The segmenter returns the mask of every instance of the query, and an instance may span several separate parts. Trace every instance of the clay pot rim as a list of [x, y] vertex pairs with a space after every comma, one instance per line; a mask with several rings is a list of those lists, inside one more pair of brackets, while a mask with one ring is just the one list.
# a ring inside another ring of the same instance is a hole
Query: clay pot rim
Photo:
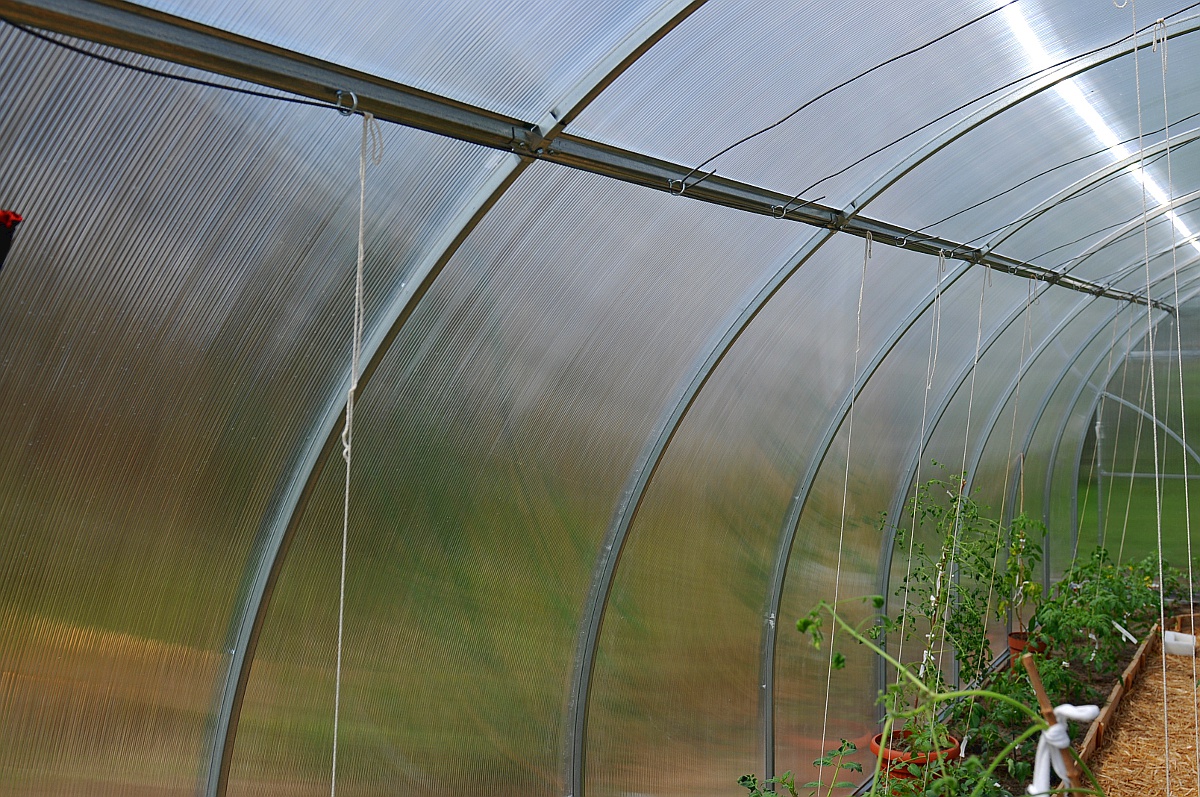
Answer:
[[[961, 757], [961, 740], [951, 735], [947, 737], [951, 745], [941, 750], [925, 752], [915, 754], [884, 746], [882, 742], [883, 732], [873, 736], [870, 745], [871, 752], [877, 756], [882, 753], [883, 760], [891, 762], [898, 762], [922, 764], [939, 759], [955, 760]], [[908, 730], [892, 731], [892, 736], [905, 738], [912, 733]]]

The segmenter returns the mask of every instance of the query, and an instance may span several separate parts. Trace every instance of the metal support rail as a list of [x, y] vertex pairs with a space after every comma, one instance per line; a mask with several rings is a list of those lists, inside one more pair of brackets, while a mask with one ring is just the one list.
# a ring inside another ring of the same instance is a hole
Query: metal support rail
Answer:
[[0, 0], [0, 18], [141, 54], [338, 106], [340, 93], [354, 92], [357, 111], [368, 112], [383, 120], [534, 159], [541, 160], [709, 203], [832, 230], [929, 255], [939, 255], [1080, 292], [1151, 306], [1174, 314], [1170, 304], [978, 248], [809, 201], [790, 208], [793, 198], [753, 185], [713, 175], [700, 184], [682, 187], [692, 168], [564, 133], [548, 137], [537, 125], [232, 33], [119, 0]]

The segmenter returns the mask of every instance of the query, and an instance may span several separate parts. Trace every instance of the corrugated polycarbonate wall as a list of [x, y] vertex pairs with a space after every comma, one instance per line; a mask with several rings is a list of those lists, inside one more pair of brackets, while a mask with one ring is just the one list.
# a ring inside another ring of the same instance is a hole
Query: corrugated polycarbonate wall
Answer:
[[[1132, 494], [1130, 556], [1148, 552], [1146, 478], [1121, 476], [1155, 469], [1147, 410], [1182, 431], [1174, 325], [1164, 312], [972, 267], [948, 250], [946, 259], [694, 200], [393, 125], [382, 126], [383, 160], [366, 168], [364, 381], [355, 404], [336, 789], [346, 795], [443, 791], [578, 797], [729, 795], [744, 772], [797, 771], [845, 737], [864, 747], [875, 730], [880, 665], [855, 645], [839, 673], [793, 627], [820, 600], [896, 592], [908, 562], [893, 532], [916, 482], [961, 471], [994, 514], [1023, 510], [1048, 520], [1048, 572], [1059, 573], [1103, 532], [1110, 547]], [[338, 438], [350, 364], [362, 120], [321, 109], [172, 79], [231, 80], [76, 41], [84, 51], [166, 74], [144, 74], [58, 47], [3, 24], [0, 34], [0, 208], [23, 213], [0, 288], [0, 794], [315, 795], [330, 791], [345, 467]], [[1199, 247], [1183, 240], [1200, 222], [1196, 22], [1182, 3], [1141, 1], [1138, 27], [1163, 16], [1172, 32], [1167, 72], [1145, 29], [1135, 72], [1131, 10], [1074, 1], [796, 5], [744, 1], [571, 3], [550, 10], [468, 2], [391, 4], [147, 3], [149, 7], [539, 125], [691, 166], [803, 106], [793, 117], [711, 162], [721, 175], [938, 236], [1167, 302], [1200, 291]], [[1194, 304], [1182, 316], [1185, 391], [1195, 366]], [[1182, 447], [1160, 430], [1161, 469], [1182, 471]], [[1040, 71], [1071, 55], [1077, 75], [1051, 83]], [[1154, 408], [1144, 374], [1153, 362], [1158, 389]], [[1182, 478], [1163, 493], [1181, 501]]]
[[[579, 622], [608, 517], [660, 408], [696, 354], [696, 345], [758, 276], [752, 266], [784, 257], [792, 227], [645, 192], [553, 167], [534, 168], [508, 193], [458, 252], [399, 338], [356, 411], [355, 484], [347, 601], [343, 752], [345, 789], [367, 793], [393, 785], [417, 792], [441, 783], [498, 793], [561, 793], [562, 730]], [[329, 466], [281, 576], [252, 676], [232, 774], [234, 793], [270, 793], [283, 778], [317, 786], [327, 778], [329, 731], [319, 724], [330, 708], [337, 580], [328, 565], [337, 555], [342, 492], [341, 469]], [[304, 701], [280, 700], [303, 680], [312, 685]], [[299, 766], [286, 753], [308, 743], [315, 752]], [[296, 619], [312, 621], [314, 633], [296, 635]], [[637, 666], [645, 671], [670, 652], [660, 652]], [[416, 692], [399, 686], [414, 681], [427, 685]]]
[[[207, 735], [229, 665], [228, 638], [260, 527], [269, 518], [297, 463], [299, 448], [347, 367], [356, 229], [358, 122], [332, 114], [146, 76], [71, 54], [4, 27], [2, 43], [6, 197], [26, 218], [3, 272], [4, 364], [0, 394], [7, 440], [1, 509], [9, 536], [2, 581], [4, 702], [0, 786], [4, 793], [191, 793], [208, 764]], [[394, 158], [373, 173], [375, 196], [405, 195], [372, 219], [367, 295], [369, 324], [383, 297], [428, 249], [441, 221], [472, 193], [495, 155], [427, 135], [389, 128], [385, 144], [412, 157]]]

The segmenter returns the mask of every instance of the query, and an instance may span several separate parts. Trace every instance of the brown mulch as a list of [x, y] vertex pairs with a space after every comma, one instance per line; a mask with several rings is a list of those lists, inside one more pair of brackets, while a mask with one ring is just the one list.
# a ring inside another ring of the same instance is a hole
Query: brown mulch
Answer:
[[1169, 772], [1164, 754], [1164, 673], [1161, 653], [1156, 652], [1148, 661], [1135, 686], [1122, 700], [1113, 723], [1106, 733], [1104, 743], [1091, 762], [1093, 772], [1107, 797], [1168, 797], [1167, 780], [1170, 776], [1170, 797], [1200, 797], [1200, 781], [1197, 774], [1197, 712], [1200, 708], [1197, 698], [1196, 674], [1200, 672], [1200, 663], [1188, 656], [1166, 655], [1165, 687], [1169, 736]]

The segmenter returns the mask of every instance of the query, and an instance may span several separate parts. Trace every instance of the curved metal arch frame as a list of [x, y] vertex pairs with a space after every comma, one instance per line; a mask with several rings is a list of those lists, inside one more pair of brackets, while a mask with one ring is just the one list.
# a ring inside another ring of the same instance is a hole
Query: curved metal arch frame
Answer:
[[[911, 489], [921, 451], [927, 446], [942, 418], [974, 367], [974, 362], [966, 362], [954, 379], [950, 380], [936, 403], [920, 445], [900, 479], [889, 508], [890, 517], [899, 517], [908, 494]], [[1100, 297], [1087, 297], [1076, 305], [1042, 341], [1023, 366], [1022, 373], [1029, 370], [1037, 359], [1061, 331], [1095, 302]], [[887, 529], [881, 545], [879, 589], [886, 599], [890, 578], [889, 566], [894, 548], [894, 530]], [[990, 333], [987, 342], [980, 347], [980, 359], [1024, 311], [1024, 301], [1010, 312], [1008, 317]], [[1015, 378], [1006, 393], [999, 402], [1000, 411], [992, 413], [991, 426], [980, 432], [982, 438], [990, 437], [991, 430], [1003, 413], [1003, 408], [1016, 384]], [[1074, 362], [1095, 338], [1097, 332], [1090, 336], [1070, 362]], [[1044, 412], [1047, 399], [1035, 415], [1030, 427], [1031, 432]], [[1125, 308], [1121, 307], [1113, 312], [1098, 329], [1102, 329]], [[1027, 453], [1030, 439], [1028, 435], [1022, 446], [1022, 454]], [[1156, 280], [1156, 284], [1169, 277], [1169, 273]]]
[[992, 251], [1021, 230], [1034, 222], [1061, 203], [1071, 200], [1076, 196], [1139, 163], [1147, 156], [1165, 152], [1168, 147], [1176, 148], [1200, 139], [1200, 126], [1181, 133], [1175, 134], [1164, 140], [1093, 172], [1037, 204], [994, 235], [981, 247], [981, 251]]
[[[927, 142], [891, 168], [850, 204], [846, 212], [848, 216], [856, 215], [881, 193], [934, 154], [986, 122], [1019, 103], [1078, 75], [1135, 51], [1152, 46], [1151, 41], [1139, 41], [1136, 45], [1122, 41], [1089, 56], [1055, 68], [1011, 92], [992, 104], [973, 112]], [[1200, 15], [1172, 22], [1161, 34], [1168, 40], [1200, 30]]]
[[[209, 784], [206, 794], [224, 794], [240, 704], [266, 606], [286, 550], [320, 470], [320, 465], [331, 448], [339, 410], [327, 413], [310, 438], [300, 465], [280, 489], [282, 510], [275, 512], [267, 528], [258, 563], [249, 579], [247, 609], [235, 627], [236, 641], [217, 720], [216, 742], [209, 770]], [[855, 215], [870, 201], [909, 171], [971, 129], [1025, 99], [1075, 75], [1132, 51], [1133, 47], [1118, 46], [1066, 68], [1058, 69], [988, 107], [991, 115], [983, 116], [977, 113], [934, 140], [891, 170], [851, 204], [848, 215]], [[380, 340], [359, 380], [361, 388], [378, 361], [377, 352], [386, 350], [419, 299], [461, 242], [523, 170], [522, 160], [497, 180], [497, 174], [507, 171], [503, 165], [492, 175], [493, 192], [480, 191], [467, 205], [477, 208], [466, 221], [454, 236], [450, 246], [426, 262], [427, 272], [417, 283], [405, 297], [399, 297], [400, 310], [391, 322], [373, 327], [371, 340]], [[570, 736], [586, 726], [587, 686], [581, 692], [576, 685], [572, 691], [570, 706], [571, 724]], [[582, 757], [573, 755], [569, 794], [582, 794]], [[683, 7], [659, 35], [646, 38], [657, 40], [704, 3], [700, 0]], [[1200, 27], [1200, 22], [1184, 20], [1168, 27], [1167, 38], [1183, 35]], [[595, 616], [594, 635], [587, 654], [589, 660], [593, 655], [603, 608], [590, 602], [588, 616]], [[620, 547], [614, 548], [607, 539], [599, 560], [612, 560], [612, 565], [599, 568], [614, 573]], [[618, 74], [650, 46], [644, 43], [609, 74]], [[831, 234], [817, 233], [804, 248], [810, 256]], [[555, 122], [546, 124], [553, 134], [562, 124], [558, 119], [574, 118], [569, 109], [559, 116], [557, 111], [550, 114]], [[621, 504], [632, 508], [630, 520], [641, 500], [641, 495], [631, 496], [626, 491]], [[645, 484], [657, 466], [657, 460], [651, 465], [643, 458], [638, 459], [646, 473]], [[572, 736], [572, 751], [582, 751], [582, 738]], [[582, 92], [581, 102], [586, 104], [596, 93]], [[678, 425], [678, 419], [664, 441], [669, 441]], [[712, 363], [712, 369], [723, 357], [727, 346]], [[699, 381], [700, 387], [708, 380], [705, 374]], [[600, 598], [607, 600], [607, 587]], [[320, 442], [321, 432], [325, 432], [325, 440]], [[386, 332], [380, 337], [378, 331], [386, 328]], [[687, 412], [683, 406], [679, 419]], [[333, 405], [338, 406], [335, 391]]]
[[[1067, 424], [1071, 416], [1070, 411], [1078, 401], [1078, 395], [1072, 401], [1056, 434], [1047, 468], [1043, 496], [1043, 518], [1048, 526], [1053, 479], [1056, 469], [1056, 462], [1061, 444], [1066, 431]], [[1154, 282], [1157, 284], [1177, 274], [1181, 268], [1188, 268], [1194, 263], [1200, 260], [1200, 256], [1193, 256], [1187, 260], [1183, 266], [1178, 266], [1169, 273]], [[1163, 321], [1165, 317], [1155, 319], [1151, 317], [1148, 322], [1149, 329], [1138, 337], [1135, 343], [1140, 343], [1150, 332], [1154, 328]], [[1077, 524], [1073, 523], [1072, 528], [1072, 550], [1077, 548]], [[1136, 314], [1127, 329], [1131, 329], [1133, 324], [1139, 323], [1146, 317], [1141, 314]], [[1185, 286], [1200, 280], [1200, 273], [1185, 281]], [[1097, 402], [1104, 395], [1107, 379], [1097, 395]], [[1185, 295], [1181, 300], [1181, 304], [1192, 298], [1196, 293]], [[1130, 347], [1122, 357], [1123, 361], [1128, 355], [1128, 351], [1132, 351], [1133, 342]], [[1129, 405], [1138, 412], [1143, 412], [1138, 408]], [[1118, 399], [1121, 403], [1129, 404], [1123, 400]], [[1078, 460], [1075, 467], [1078, 472]], [[1095, 411], [1094, 406], [1089, 416]], [[1095, 369], [1089, 372], [1089, 379], [1091, 374]], [[1195, 454], [1188, 448], [1189, 453]], [[1177, 438], [1182, 443], [1182, 438]], [[1066, 371], [1060, 378], [1065, 376]]]
[[[852, 405], [890, 354], [908, 332], [933, 305], [939, 295], [944, 293], [971, 269], [969, 265], [961, 264], [939, 281], [936, 287], [919, 302], [870, 358], [845, 395], [827, 426], [790, 501], [773, 564], [760, 653], [760, 682], [764, 695], [774, 696], [774, 655], [777, 632], [777, 619], [782, 599], [782, 587], [791, 548], [813, 484]], [[774, 730], [773, 715], [769, 708], [774, 701], [764, 699], [760, 707], [760, 729], [764, 739], [772, 740], [772, 744], [764, 744], [768, 772], [774, 772]]]
[[1143, 224], [1159, 219], [1189, 203], [1200, 199], [1200, 189], [1171, 199], [1170, 203], [1149, 209], [1144, 214], [1139, 213], [1103, 238], [1089, 246], [1080, 254], [1072, 258], [1063, 268], [1064, 273], [1072, 271], [1080, 266], [1086, 261], [1109, 246], [1118, 242], [1131, 233], [1136, 233]]
[[[1073, 483], [1077, 486], [1072, 495], [1072, 524], [1073, 558], [1077, 552], [1078, 540], [1078, 485], [1083, 447], [1086, 440], [1086, 433], [1081, 435], [1076, 448], [1076, 453], [1073, 460], [1074, 464]], [[1102, 393], [1098, 393], [1087, 415], [1089, 419], [1093, 417], [1102, 398]], [[1122, 362], [1126, 362], [1129, 355], [1132, 351], [1132, 342], [1130, 347], [1118, 363], [1118, 369]], [[1116, 369], [1111, 369], [1105, 380], [1104, 384], [1111, 380], [1111, 375]], [[1098, 545], [1102, 540], [1102, 534], [1098, 533], [1097, 539]], [[1144, 339], [1146, 335], [1141, 335], [1139, 342]], [[1126, 326], [1126, 332], [1130, 332], [1130, 327]], [[1102, 497], [1098, 495], [1098, 502]], [[1062, 430], [1065, 432], [1065, 425]]]
[[[208, 797], [222, 797], [226, 794], [240, 712], [266, 611], [291, 541], [330, 454], [335, 448], [338, 422], [345, 410], [349, 379], [348, 374], [333, 390], [294, 467], [276, 490], [275, 508], [260, 526], [257, 560], [247, 568], [240, 612], [236, 612], [230, 628], [230, 661], [212, 729], [204, 794]], [[490, 210], [534, 161], [511, 154], [504, 157], [448, 222], [423, 259], [385, 301], [377, 322], [364, 334], [358, 391], [361, 396], [396, 336], [450, 259]], [[667, 0], [571, 87], [538, 122], [548, 139], [561, 132], [581, 111], [649, 49], [705, 4], [706, 0]]]
[[[1101, 365], [1107, 352], [1104, 352], [1087, 371], [1087, 376], [1082, 379], [1068, 403], [1051, 448], [1051, 456], [1048, 460], [1043, 493], [1043, 522], [1049, 526], [1050, 503], [1058, 453], [1071, 418], [1077, 415], [1070, 411], [1076, 406], [1088, 386], [1092, 384], [1092, 377]], [[1097, 395], [1088, 416], [1090, 417], [1104, 392], [1103, 388], [1133, 349], [1144, 341], [1149, 332], [1148, 330], [1131, 339], [1122, 355], [1119, 364], [1110, 369], [1097, 389]], [[1049, 585], [1050, 573], [1048, 546], [1045, 546], [1046, 554], [1043, 561], [1043, 583]], [[1078, 526], [1073, 523], [1071, 533], [1071, 545], [1072, 553], [1076, 552], [1078, 547]], [[1139, 314], [1125, 326], [1124, 332], [1143, 322], [1143, 317]], [[1163, 314], [1149, 323], [1156, 328], [1163, 320], [1171, 316]], [[1181, 303], [1200, 293], [1199, 289], [1181, 300]], [[1197, 282], [1200, 277], [1196, 277], [1188, 282]], [[1046, 398], [1052, 398], [1053, 392]], [[1096, 332], [1103, 332], [1102, 328]]]
[[[1086, 415], [1089, 419], [1094, 417], [1103, 399], [1110, 398], [1127, 407], [1144, 417], [1155, 421], [1156, 425], [1178, 442], [1191, 458], [1200, 464], [1200, 456], [1189, 446], [1184, 441], [1182, 437], [1161, 420], [1155, 419], [1139, 406], [1103, 389], [1095, 397]], [[1077, 547], [1079, 534], [1078, 509], [1078, 486], [1081, 467], [1083, 448], [1087, 437], [1086, 433], [1081, 435], [1076, 450], [1076, 454], [1072, 461], [1074, 462], [1073, 483], [1076, 487], [1075, 492], [1072, 497], [1072, 541]], [[1098, 531], [1097, 544], [1103, 544], [1103, 535]], [[1146, 335], [1142, 335], [1140, 340], [1144, 340]]]
[[1109, 399], [1121, 404], [1151, 421], [1168, 436], [1180, 444], [1186, 453], [1200, 465], [1200, 455], [1170, 426], [1141, 407], [1121, 397], [1106, 391], [1101, 391], [1099, 399]]
[[[702, 369], [689, 372], [673, 406], [667, 407], [630, 475], [610, 525], [595, 573], [586, 613], [587, 637], [581, 636], [576, 655], [578, 665], [570, 702], [571, 725], [578, 746], [586, 733], [590, 680], [607, 598], [628, 533], [651, 479], [676, 431], [703, 386], [745, 328], [729, 327], [714, 350], [699, 359]], [[886, 172], [847, 206], [845, 217], [856, 215], [881, 193], [913, 169], [972, 130], [1019, 103], [1085, 71], [1149, 45], [1118, 46], [1049, 73], [958, 122]], [[773, 692], [775, 612], [769, 609], [763, 615], [763, 635], [773, 637], [769, 645], [772, 676], [761, 680], [763, 692], [760, 707], [761, 746], [767, 778], [774, 774]], [[831, 236], [826, 233], [818, 233], [809, 240], [786, 269], [788, 275], [776, 274], [772, 281], [780, 284]], [[1184, 35], [1200, 28], [1200, 17], [1172, 24], [1167, 38]], [[762, 306], [744, 307], [733, 324], [749, 323]], [[779, 606], [782, 593], [782, 579], [768, 597], [767, 606]], [[766, 300], [779, 289], [778, 285], [757, 295]], [[570, 791], [570, 796], [582, 796], [582, 780], [579, 789]], [[585, 754], [581, 747], [575, 747], [576, 757]], [[763, 640], [763, 652], [768, 650], [767, 640]]]
[[[915, 450], [897, 483], [889, 509], [889, 517], [900, 518], [918, 468], [921, 456], [956, 396], [977, 365], [973, 355], [948, 382], [931, 409], [928, 423], [923, 435], [919, 435]], [[1040, 355], [1059, 332], [1095, 301], [1095, 297], [1088, 297], [1077, 303], [1070, 313], [1061, 320], [1054, 330], [1045, 335], [1024, 365], [1022, 370], [1029, 370]], [[879, 585], [885, 600], [889, 591], [890, 577], [889, 569], [894, 549], [895, 529], [889, 526], [885, 531], [881, 546], [879, 574]], [[1014, 308], [988, 335], [987, 339], [980, 343], [979, 361], [1024, 312], [1024, 302], [1018, 307]]]
[[[1047, 409], [1066, 375], [1071, 371], [1090, 345], [1125, 308], [1120, 308], [1106, 317], [1083, 342], [1047, 390], [1026, 431], [1021, 450], [1022, 458], [1026, 456]], [[1056, 446], [1064, 433], [1073, 408], [1091, 380], [1090, 374], [1099, 368], [1107, 353], [1107, 349], [1086, 372], [1089, 376], [1081, 379], [1075, 393], [1068, 402], [1063, 421], [1056, 435]], [[1007, 505], [1010, 517], [1014, 510], [1017, 498], [1017, 486], [1014, 482], [1007, 499]], [[1200, 295], [1200, 288], [1185, 295], [1181, 295], [1180, 305]], [[1121, 331], [1126, 331], [1143, 320], [1142, 315], [1136, 314]], [[1123, 357], [1127, 356], [1129, 351], [1141, 341], [1143, 334], [1130, 342]], [[1049, 574], [1048, 556], [1044, 560], [1044, 577], [1048, 582]], [[1185, 286], [1200, 281], [1199, 275], [1188, 281]], [[1154, 324], [1160, 323], [1168, 315], [1164, 313]], [[1043, 507], [1043, 516], [1047, 517], [1048, 505]], [[1053, 469], [1053, 462], [1047, 465], [1048, 471]]]
[[[1106, 399], [1112, 400], [1151, 421], [1168, 436], [1175, 440], [1194, 461], [1200, 464], [1200, 456], [1178, 433], [1162, 420], [1154, 417], [1140, 406], [1106, 390], [1101, 390], [1095, 398], [1086, 416], [1090, 419], [1094, 416], [1101, 402]], [[1080, 436], [1076, 449], [1076, 454], [1072, 461], [1074, 463], [1072, 483], [1075, 487], [1072, 497], [1071, 507], [1072, 559], [1077, 558], [1079, 531], [1078, 506], [1078, 486], [1081, 469], [1082, 451], [1087, 438], [1087, 433]], [[1146, 339], [1144, 334], [1141, 339]], [[1101, 479], [1101, 474], [1096, 475]]]
[[[1021, 376], [1026, 369], [1022, 368], [1010, 383], [1007, 389], [1001, 393], [1001, 397], [994, 406], [983, 426], [979, 440], [969, 462], [967, 481], [967, 489], [970, 490], [973, 485], [976, 471], [983, 457], [985, 449], [1009, 399], [1016, 390]], [[1135, 262], [1117, 271], [1112, 281], [1116, 282], [1134, 273], [1144, 266], [1144, 259]], [[1167, 247], [1149, 258], [1155, 260], [1172, 252], [1173, 248]], [[1185, 261], [1184, 265], [1176, 268], [1187, 268], [1199, 258], [1194, 257]], [[1037, 297], [1041, 295], [1042, 290], [1030, 300], [1035, 302]], [[1156, 282], [1160, 282], [1170, 274], [1159, 278]]]

